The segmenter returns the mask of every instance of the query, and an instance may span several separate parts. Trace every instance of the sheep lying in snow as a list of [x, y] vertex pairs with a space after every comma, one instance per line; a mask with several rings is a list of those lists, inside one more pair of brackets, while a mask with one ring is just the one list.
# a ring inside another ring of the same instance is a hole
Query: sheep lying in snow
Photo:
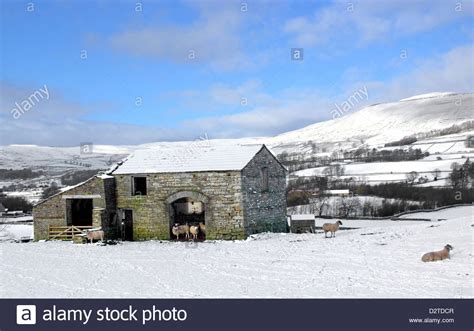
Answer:
[[325, 234], [325, 238], [327, 238], [327, 232], [331, 232], [331, 237], [335, 237], [335, 232], [338, 231], [340, 225], [342, 225], [342, 223], [339, 219], [336, 223], [324, 223], [322, 227], [323, 230]]
[[205, 234], [206, 230], [205, 224], [201, 222], [199, 224], [199, 228], [202, 233]]
[[447, 244], [442, 250], [433, 252], [429, 252], [423, 255], [421, 259], [424, 262], [438, 261], [450, 258], [449, 253], [450, 255], [450, 251], [454, 248], [451, 245]]
[[179, 236], [183, 234], [185, 235], [185, 239], [189, 239], [190, 235], [190, 229], [189, 225], [180, 225], [177, 223], [175, 223], [172, 228], [172, 232], [174, 236], [175, 235], [177, 240], [179, 240]]
[[189, 227], [190, 231], [191, 235], [192, 233], [193, 240], [196, 240], [198, 238], [199, 230], [200, 229], [199, 225], [193, 225]]
[[92, 244], [93, 240], [98, 240], [103, 241], [104, 239], [104, 231], [102, 230], [91, 230], [87, 232], [87, 240], [91, 240], [90, 241]]

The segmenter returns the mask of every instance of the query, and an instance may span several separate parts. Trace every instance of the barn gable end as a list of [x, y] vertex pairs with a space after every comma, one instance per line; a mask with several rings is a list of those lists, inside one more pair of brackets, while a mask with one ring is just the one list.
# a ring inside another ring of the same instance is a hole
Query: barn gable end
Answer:
[[267, 148], [264, 146], [242, 170], [242, 192], [246, 233], [248, 235], [255, 233], [267, 231], [270, 232], [286, 232], [287, 225], [286, 218], [286, 187], [287, 171]]

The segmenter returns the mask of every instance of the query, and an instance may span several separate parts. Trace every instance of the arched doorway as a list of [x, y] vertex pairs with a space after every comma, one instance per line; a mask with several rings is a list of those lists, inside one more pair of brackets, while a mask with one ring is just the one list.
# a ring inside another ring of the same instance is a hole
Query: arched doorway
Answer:
[[189, 191], [182, 191], [172, 195], [165, 201], [168, 205], [169, 215], [169, 223], [170, 239], [176, 239], [172, 232], [172, 228], [174, 224], [185, 225], [201, 225], [202, 230], [199, 231], [198, 236], [198, 240], [205, 240], [205, 231], [202, 225], [206, 226], [206, 220], [208, 219], [207, 208], [209, 199], [204, 195], [202, 193]]

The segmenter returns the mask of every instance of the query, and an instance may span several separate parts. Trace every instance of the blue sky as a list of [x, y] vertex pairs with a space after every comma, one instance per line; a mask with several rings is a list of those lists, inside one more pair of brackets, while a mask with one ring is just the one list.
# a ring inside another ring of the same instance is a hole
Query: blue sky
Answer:
[[[45, 1], [26, 2], [6, 0], [1, 2], [1, 89], [0, 118], [3, 123], [0, 144], [76, 145], [85, 141], [100, 144], [127, 144], [194, 139], [206, 134], [211, 138], [226, 138], [273, 135], [332, 118], [330, 110], [361, 88], [368, 89], [369, 98], [354, 107], [354, 111], [368, 104], [394, 101], [417, 94], [439, 91], [473, 92], [473, 1], [354, 1], [350, 2], [308, 1]], [[48, 88], [49, 98], [40, 99], [17, 119], [13, 118], [12, 111], [17, 105], [44, 86]], [[304, 48], [303, 61], [291, 61], [291, 48]]]

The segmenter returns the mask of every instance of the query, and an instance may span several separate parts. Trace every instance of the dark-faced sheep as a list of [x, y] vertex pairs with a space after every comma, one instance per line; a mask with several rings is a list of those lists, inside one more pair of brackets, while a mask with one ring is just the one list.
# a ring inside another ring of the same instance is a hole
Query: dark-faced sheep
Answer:
[[335, 232], [338, 231], [340, 225], [342, 225], [342, 223], [339, 219], [336, 223], [324, 223], [322, 227], [323, 230], [325, 235], [325, 238], [327, 238], [327, 232], [330, 232], [331, 234], [331, 238], [334, 237], [335, 237]]
[[439, 251], [429, 252], [424, 254], [421, 259], [423, 262], [427, 262], [438, 261], [451, 258], [450, 257], [450, 252], [453, 248], [451, 245], [447, 244], [443, 249]]
[[175, 223], [172, 228], [172, 232], [175, 237], [176, 235], [176, 240], [179, 240], [180, 235], [184, 234], [185, 235], [185, 239], [188, 240], [190, 236], [190, 230], [189, 225], [180, 225], [177, 223]]
[[201, 232], [205, 235], [206, 231], [206, 227], [204, 223], [202, 222], [199, 223], [199, 228]]

